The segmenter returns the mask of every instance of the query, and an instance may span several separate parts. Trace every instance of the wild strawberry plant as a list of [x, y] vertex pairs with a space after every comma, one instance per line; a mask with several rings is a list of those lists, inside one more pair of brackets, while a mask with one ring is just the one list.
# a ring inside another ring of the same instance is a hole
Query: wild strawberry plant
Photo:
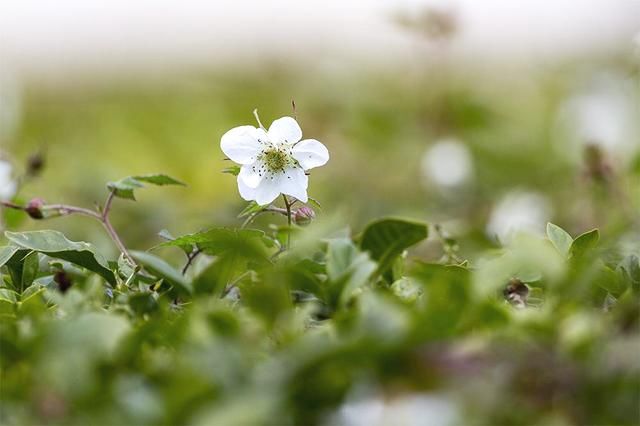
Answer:
[[[89, 242], [74, 241], [56, 230], [5, 231], [6, 245], [0, 249], [0, 419], [3, 424], [195, 424], [211, 425], [286, 424], [341, 424], [379, 410], [409, 416], [418, 423], [435, 424], [638, 424], [640, 300], [640, 265], [637, 255], [619, 256], [613, 241], [595, 229], [576, 236], [549, 222], [546, 237], [516, 233], [506, 245], [465, 260], [441, 225], [400, 218], [380, 218], [357, 230], [329, 231], [314, 224], [320, 205], [307, 194], [309, 171], [329, 161], [329, 150], [316, 139], [302, 139], [302, 131], [294, 118], [282, 117], [269, 127], [237, 126], [221, 136], [220, 149], [236, 164], [225, 171], [236, 176], [239, 193], [248, 202], [235, 227], [212, 227], [177, 236], [159, 228], [158, 245], [143, 250], [128, 248], [111, 221], [121, 200], [135, 201], [135, 192], [148, 185], [185, 185], [179, 180], [163, 174], [130, 176], [107, 184], [104, 203], [94, 208], [48, 203], [39, 198], [20, 204], [14, 198], [19, 189], [8, 163], [0, 163], [0, 196], [4, 207], [41, 221], [62, 216], [86, 216], [106, 232], [120, 256], [105, 255]], [[430, 237], [441, 243], [443, 258], [437, 262], [419, 257], [412, 249]], [[184, 262], [177, 265], [161, 255], [171, 249], [184, 255]], [[271, 217], [266, 226], [255, 226], [258, 216]]]

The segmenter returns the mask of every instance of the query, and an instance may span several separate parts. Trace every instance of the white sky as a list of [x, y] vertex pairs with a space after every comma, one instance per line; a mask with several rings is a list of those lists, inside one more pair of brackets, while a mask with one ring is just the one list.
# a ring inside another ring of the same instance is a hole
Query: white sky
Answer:
[[333, 57], [351, 60], [378, 60], [389, 63], [397, 57], [408, 57], [416, 52], [416, 40], [393, 24], [390, 17], [393, 12], [419, 10], [423, 5], [434, 4], [457, 11], [463, 31], [451, 46], [455, 55], [463, 59], [516, 58], [527, 60], [582, 52], [586, 50], [631, 49], [634, 35], [640, 31], [640, 0], [399, 0], [281, 0], [275, 1], [133, 0], [0, 0], [0, 66], [22, 77], [49, 75], [67, 76], [74, 73], [107, 73], [143, 71], [151, 66], [169, 70], [271, 57], [295, 61], [298, 54], [306, 58]]

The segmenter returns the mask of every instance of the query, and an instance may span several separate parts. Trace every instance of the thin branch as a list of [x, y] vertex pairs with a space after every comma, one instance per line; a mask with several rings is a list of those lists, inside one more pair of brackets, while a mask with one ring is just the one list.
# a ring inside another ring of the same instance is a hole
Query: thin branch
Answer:
[[104, 206], [100, 220], [109, 235], [125, 258], [130, 261], [133, 265], [137, 265], [137, 263], [130, 254], [126, 247], [112, 225], [109, 218], [109, 214], [111, 210], [111, 206], [115, 195], [115, 191], [110, 191]]
[[289, 203], [289, 201], [286, 195], [282, 194], [283, 198], [286, 208], [287, 221], [288, 225], [287, 236], [287, 242], [286, 246], [287, 250], [290, 249], [291, 232], [292, 218], [291, 211], [291, 207], [292, 203]]
[[[39, 207], [42, 212], [55, 212], [54, 216], [43, 217], [43, 219], [59, 216], [66, 216], [76, 214], [93, 218], [101, 223], [119, 250], [133, 265], [138, 265], [130, 254], [109, 220], [109, 214], [115, 194], [112, 190], [107, 198], [104, 208], [101, 213], [89, 209], [63, 204], [46, 204]], [[23, 211], [28, 213], [27, 207], [6, 201], [0, 201], [0, 205], [4, 207]]]
[[193, 262], [198, 255], [202, 253], [202, 249], [197, 248], [187, 255], [187, 262], [183, 268], [182, 271], [182, 275], [185, 275], [189, 268], [193, 263]]
[[59, 216], [65, 216], [73, 214], [79, 214], [94, 218], [101, 221], [102, 220], [101, 215], [94, 211], [84, 208], [61, 204], [52, 204], [48, 205], [41, 206], [41, 210], [46, 211], [52, 211], [56, 212]]
[[243, 223], [240, 228], [244, 229], [256, 219], [260, 215], [264, 213], [269, 213], [269, 212], [281, 214], [285, 216], [287, 215], [287, 210], [285, 209], [273, 206], [268, 206], [263, 208], [263, 209], [253, 213], [247, 217], [247, 218]]

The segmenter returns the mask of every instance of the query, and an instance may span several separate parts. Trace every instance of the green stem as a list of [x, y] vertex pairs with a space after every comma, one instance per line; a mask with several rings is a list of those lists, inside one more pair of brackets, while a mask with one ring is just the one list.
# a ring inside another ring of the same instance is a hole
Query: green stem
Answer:
[[286, 195], [282, 194], [285, 206], [286, 206], [286, 211], [288, 227], [287, 234], [287, 241], [286, 246], [287, 250], [290, 249], [291, 232], [292, 218], [291, 211], [291, 207], [293, 203], [289, 203], [289, 201]]

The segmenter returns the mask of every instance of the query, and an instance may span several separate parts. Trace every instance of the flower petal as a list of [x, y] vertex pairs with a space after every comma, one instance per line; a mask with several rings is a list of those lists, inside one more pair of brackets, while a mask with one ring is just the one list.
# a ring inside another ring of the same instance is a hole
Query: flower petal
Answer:
[[276, 177], [267, 177], [261, 181], [259, 186], [255, 190], [255, 200], [258, 204], [262, 206], [267, 205], [274, 201], [280, 194], [279, 185], [278, 186], [279, 180], [276, 180]]
[[241, 164], [250, 164], [254, 162], [262, 146], [262, 141], [267, 139], [266, 134], [262, 129], [258, 129], [252, 126], [241, 126], [231, 129], [222, 136], [220, 146], [225, 155], [235, 162]]
[[248, 187], [240, 177], [239, 174], [237, 180], [239, 192], [242, 198], [248, 201], [252, 201], [256, 199], [256, 190], [257, 189]]
[[326, 147], [319, 141], [312, 139], [309, 139], [298, 142], [292, 149], [292, 157], [297, 160], [304, 170], [308, 170], [326, 164], [329, 159], [329, 153]]
[[304, 203], [308, 201], [307, 191], [308, 185], [308, 177], [300, 167], [287, 169], [283, 174], [278, 175], [280, 180], [279, 185], [280, 192], [294, 197]]
[[252, 164], [243, 165], [240, 170], [238, 177], [239, 180], [242, 180], [245, 185], [250, 188], [255, 188], [259, 185], [263, 178], [263, 175], [260, 169], [263, 164], [257, 161]]
[[274, 143], [287, 144], [294, 144], [302, 139], [302, 131], [296, 120], [290, 117], [283, 117], [274, 121], [269, 128], [268, 133], [269, 140]]
[[307, 190], [308, 184], [308, 178], [304, 172], [300, 167], [292, 167], [282, 172], [266, 176], [262, 180], [255, 190], [256, 202], [260, 205], [266, 205], [272, 202], [281, 194], [285, 194], [294, 197], [303, 202], [308, 202]]

